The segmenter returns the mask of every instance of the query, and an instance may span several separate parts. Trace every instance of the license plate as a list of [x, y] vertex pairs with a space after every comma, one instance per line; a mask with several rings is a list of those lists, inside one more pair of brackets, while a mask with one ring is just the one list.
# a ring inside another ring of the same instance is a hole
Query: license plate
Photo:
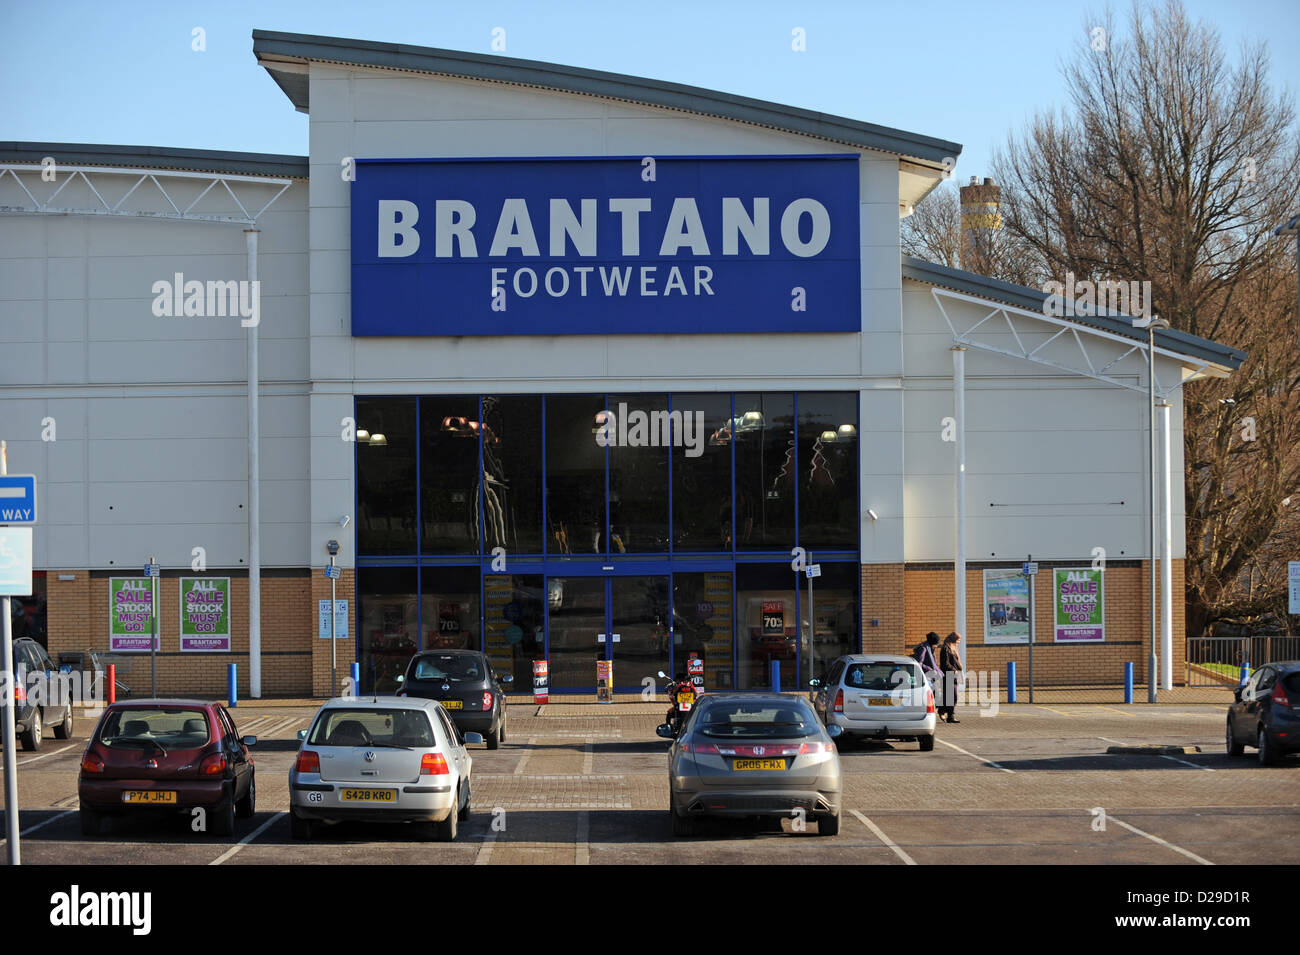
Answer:
[[177, 793], [173, 791], [153, 791], [124, 791], [122, 795], [122, 802], [132, 804], [177, 804]]
[[787, 762], [783, 759], [736, 759], [733, 764], [733, 769], [737, 771], [785, 771]]
[[396, 790], [390, 789], [342, 789], [341, 794], [341, 801], [346, 802], [391, 803], [396, 801]]
[[463, 701], [455, 700], [448, 700], [446, 701], [440, 701], [442, 706], [446, 709], [458, 710], [462, 710], [464, 706]]
[[872, 697], [867, 700], [869, 706], [892, 706], [899, 705], [897, 701], [891, 697]]

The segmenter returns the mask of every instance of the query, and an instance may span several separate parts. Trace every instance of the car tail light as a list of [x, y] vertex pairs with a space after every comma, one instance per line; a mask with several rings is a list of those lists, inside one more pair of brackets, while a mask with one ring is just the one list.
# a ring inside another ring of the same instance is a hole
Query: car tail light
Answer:
[[493, 694], [489, 691], [485, 691], [482, 696], [482, 709], [486, 711], [492, 709], [493, 703]]
[[1271, 697], [1273, 703], [1284, 706], [1289, 706], [1290, 703], [1281, 679], [1275, 685]]
[[720, 755], [719, 750], [717, 746], [713, 744], [683, 744], [681, 748], [683, 752], [696, 755]]
[[830, 751], [831, 747], [824, 743], [820, 742], [805, 742], [800, 745], [797, 755], [821, 754]]
[[444, 775], [449, 773], [449, 769], [444, 756], [440, 753], [426, 753], [422, 755], [420, 775]]
[[834, 711], [840, 713], [844, 712], [844, 696], [843, 689], [839, 689], [837, 692], [833, 707]]
[[81, 764], [82, 771], [93, 774], [103, 773], [105, 769], [105, 764], [102, 758], [93, 752], [88, 751], [83, 757]]
[[207, 776], [220, 775], [226, 770], [227, 764], [226, 756], [223, 754], [218, 753], [210, 755], [203, 759], [199, 767], [200, 775]]
[[934, 693], [932, 688], [928, 687], [926, 689], [926, 710], [927, 714], [936, 713], [935, 698]]
[[23, 703], [27, 700], [25, 688], [21, 682], [15, 679], [12, 683], [14, 690], [14, 698], [16, 703]]
[[298, 755], [295, 767], [295, 772], [301, 773], [320, 774], [320, 765], [319, 756], [315, 751], [303, 750]]

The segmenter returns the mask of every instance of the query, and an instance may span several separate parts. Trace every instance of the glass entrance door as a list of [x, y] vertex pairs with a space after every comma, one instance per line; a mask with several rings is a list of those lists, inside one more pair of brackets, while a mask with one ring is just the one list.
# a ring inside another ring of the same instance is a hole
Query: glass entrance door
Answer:
[[640, 692], [647, 677], [658, 684], [657, 671], [669, 672], [672, 641], [670, 609], [670, 577], [666, 575], [600, 577], [550, 577], [547, 585], [550, 686], [556, 691], [595, 693], [597, 659], [614, 661], [614, 683], [619, 692]]

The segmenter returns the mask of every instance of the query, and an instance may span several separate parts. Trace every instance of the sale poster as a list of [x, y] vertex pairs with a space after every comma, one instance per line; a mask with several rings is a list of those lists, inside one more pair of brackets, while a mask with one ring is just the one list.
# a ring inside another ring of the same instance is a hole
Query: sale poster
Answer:
[[110, 650], [115, 652], [150, 651], [153, 616], [152, 582], [148, 577], [110, 577]]
[[231, 648], [230, 619], [230, 577], [212, 577], [182, 576], [180, 580], [180, 651], [185, 652], [229, 652]]
[[1054, 638], [1056, 642], [1104, 642], [1104, 611], [1103, 570], [1088, 568], [1056, 568], [1054, 572]]

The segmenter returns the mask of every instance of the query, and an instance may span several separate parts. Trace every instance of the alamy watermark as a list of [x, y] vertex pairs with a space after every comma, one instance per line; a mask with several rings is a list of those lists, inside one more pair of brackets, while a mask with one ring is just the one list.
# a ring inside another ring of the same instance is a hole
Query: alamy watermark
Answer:
[[156, 296], [151, 306], [155, 317], [241, 317], [241, 327], [256, 327], [260, 322], [260, 280], [209, 280], [205, 283], [198, 280], [185, 280], [183, 273], [175, 273], [172, 281], [163, 279], [153, 283], [151, 291]]
[[595, 440], [600, 447], [685, 447], [685, 457], [697, 458], [703, 455], [705, 440], [704, 415], [702, 411], [686, 412], [679, 410], [629, 411], [626, 402], [619, 402], [617, 413], [607, 409], [596, 415]]
[[1076, 280], [1073, 272], [1067, 272], [1065, 283], [1050, 281], [1045, 283], [1042, 290], [1049, 295], [1042, 305], [1044, 314], [1051, 317], [1095, 316], [1105, 314], [1147, 319], [1151, 317], [1151, 281], [1136, 282]]

